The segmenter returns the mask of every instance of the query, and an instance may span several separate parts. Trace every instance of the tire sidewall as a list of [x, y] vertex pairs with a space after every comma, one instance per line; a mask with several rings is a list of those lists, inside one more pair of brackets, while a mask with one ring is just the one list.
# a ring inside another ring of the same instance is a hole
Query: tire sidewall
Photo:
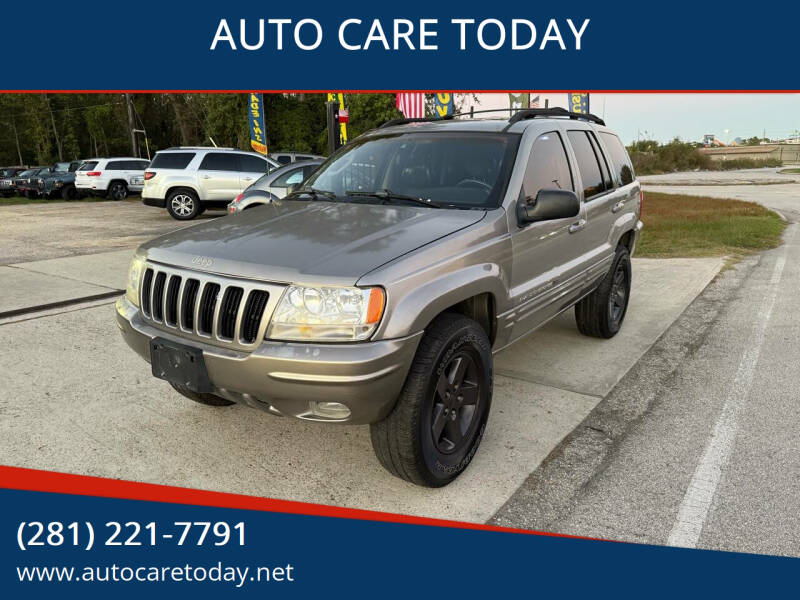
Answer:
[[626, 297], [625, 304], [621, 315], [618, 321], [613, 321], [611, 315], [608, 301], [610, 299], [606, 297], [605, 307], [607, 322], [607, 328], [612, 333], [616, 333], [620, 330], [625, 318], [630, 301], [631, 281], [631, 277], [632, 273], [630, 257], [627, 249], [623, 249], [619, 250], [610, 272], [610, 279], [607, 293], [610, 297], [611, 290], [613, 286], [613, 279], [621, 264], [625, 270]]
[[[179, 220], [191, 220], [198, 216], [201, 212], [201, 207], [197, 195], [193, 192], [187, 189], [178, 189], [170, 194], [167, 200], [167, 209], [172, 218]], [[173, 211], [172, 200], [179, 195], [185, 195], [191, 198], [193, 202], [193, 211], [188, 215], [179, 215]]]
[[[477, 327], [462, 327], [448, 339], [439, 352], [425, 387], [425, 392], [418, 417], [418, 430], [419, 451], [432, 485], [437, 486], [446, 485], [466, 469], [477, 451], [484, 434], [491, 406], [493, 383], [493, 362], [489, 340]], [[431, 433], [435, 390], [439, 378], [453, 356], [460, 351], [466, 351], [472, 355], [475, 360], [479, 373], [481, 393], [479, 404], [480, 412], [471, 424], [468, 434], [474, 437], [460, 449], [450, 454], [443, 454], [435, 446]]]
[[[109, 186], [109, 195], [112, 200], [119, 201], [127, 198], [128, 193], [127, 186], [124, 182], [116, 181]], [[117, 188], [121, 188], [121, 193], [118, 198], [118, 196], [116, 192]]]

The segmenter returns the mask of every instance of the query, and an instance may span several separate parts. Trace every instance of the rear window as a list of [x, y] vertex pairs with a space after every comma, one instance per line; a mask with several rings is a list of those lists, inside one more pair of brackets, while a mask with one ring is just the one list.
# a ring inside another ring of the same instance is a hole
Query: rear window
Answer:
[[185, 169], [195, 156], [195, 153], [191, 152], [170, 152], [168, 153], [157, 153], [150, 166], [152, 168], [177, 169]]
[[290, 163], [291, 161], [291, 156], [287, 155], [278, 155], [276, 158], [277, 162], [284, 165]]
[[91, 171], [97, 166], [98, 162], [96, 161], [87, 161], [89, 162], [85, 162], [79, 167], [78, 171], [82, 172], [87, 171]]
[[111, 161], [106, 165], [106, 170], [111, 171], [125, 170], [128, 169], [128, 161]]
[[618, 136], [614, 134], [606, 132], [600, 132], [600, 136], [609, 152], [611, 161], [616, 174], [617, 178], [621, 185], [626, 185], [634, 182], [634, 175], [631, 161], [628, 154]]

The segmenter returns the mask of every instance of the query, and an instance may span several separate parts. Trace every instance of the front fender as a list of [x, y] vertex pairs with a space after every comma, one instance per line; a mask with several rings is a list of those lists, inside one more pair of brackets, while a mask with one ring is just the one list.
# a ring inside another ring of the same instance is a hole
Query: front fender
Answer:
[[496, 301], [506, 297], [507, 293], [502, 284], [501, 269], [499, 265], [492, 263], [472, 265], [452, 272], [448, 272], [417, 287], [409, 287], [406, 294], [401, 290], [387, 289], [387, 313], [376, 337], [385, 339], [400, 338], [424, 330], [435, 317], [450, 307], [470, 298], [485, 293], [491, 294]]

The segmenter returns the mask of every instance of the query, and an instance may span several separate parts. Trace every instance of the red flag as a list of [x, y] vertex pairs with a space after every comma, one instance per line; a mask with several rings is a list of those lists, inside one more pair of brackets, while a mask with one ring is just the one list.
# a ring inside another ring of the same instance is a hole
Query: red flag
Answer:
[[396, 100], [396, 108], [407, 118], [424, 118], [425, 114], [424, 93], [397, 93]]

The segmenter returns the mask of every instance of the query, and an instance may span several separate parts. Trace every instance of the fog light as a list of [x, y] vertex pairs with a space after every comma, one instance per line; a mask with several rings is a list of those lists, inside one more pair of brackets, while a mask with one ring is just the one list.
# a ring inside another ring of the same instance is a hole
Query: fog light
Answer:
[[350, 416], [351, 412], [349, 408], [343, 404], [335, 402], [321, 401], [311, 401], [310, 406], [311, 412], [316, 416], [328, 419], [335, 419], [340, 420], [348, 418]]

